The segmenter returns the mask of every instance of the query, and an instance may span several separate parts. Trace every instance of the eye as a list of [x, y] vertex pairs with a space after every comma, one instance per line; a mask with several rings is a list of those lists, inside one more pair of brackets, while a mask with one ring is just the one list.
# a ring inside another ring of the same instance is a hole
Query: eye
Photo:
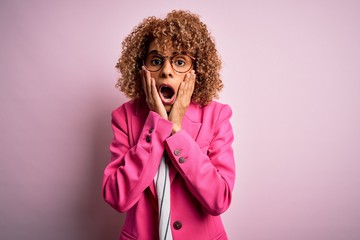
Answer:
[[181, 67], [186, 65], [186, 62], [185, 61], [180, 59], [176, 59], [175, 61], [174, 59], [174, 64], [177, 66]]
[[179, 67], [183, 67], [187, 65], [188, 63], [187, 58], [182, 55], [178, 55], [180, 56], [175, 56], [173, 59], [173, 63], [177, 66]]
[[189, 56], [182, 54], [178, 54], [180, 55], [175, 55], [172, 60], [174, 67], [176, 67], [181, 68], [181, 69], [190, 67], [192, 64], [192, 60]]
[[162, 65], [163, 64], [163, 60], [161, 58], [157, 57], [153, 57], [150, 61], [151, 65], [156, 66]]

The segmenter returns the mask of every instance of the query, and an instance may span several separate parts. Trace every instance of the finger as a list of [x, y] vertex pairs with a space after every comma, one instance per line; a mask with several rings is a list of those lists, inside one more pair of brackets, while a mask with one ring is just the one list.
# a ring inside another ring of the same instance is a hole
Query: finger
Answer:
[[156, 112], [160, 114], [160, 116], [166, 119], [168, 119], [167, 113], [165, 108], [163, 104], [159, 95], [158, 90], [157, 92], [156, 82], [154, 78], [151, 78], [151, 91], [153, 103], [153, 107]]
[[190, 80], [191, 74], [190, 72], [187, 72], [184, 77], [184, 80], [182, 81], [187, 82]]
[[191, 73], [187, 73], [187, 77], [186, 75], [184, 82], [185, 82], [185, 90], [187, 91], [189, 87], [189, 84], [191, 80], [192, 74]]
[[151, 90], [152, 98], [156, 108], [162, 109], [163, 107], [163, 105], [159, 94], [156, 86], [156, 82], [154, 78], [151, 78]]
[[185, 94], [184, 93], [186, 82], [184, 81], [180, 83], [178, 91], [177, 98], [181, 97]]
[[195, 71], [194, 70], [191, 76], [189, 86], [190, 84], [190, 88], [191, 94], [193, 92], [195, 87], [196, 77]]
[[151, 109], [152, 101], [153, 103], [151, 92], [151, 86], [149, 86], [149, 82], [148, 77], [145, 71], [144, 72], [144, 84], [146, 99], [147, 103]]
[[190, 98], [194, 89], [195, 77], [194, 71], [193, 70], [189, 73], [188, 73], [189, 75], [185, 78], [184, 83], [185, 81], [185, 87], [184, 91], [188, 94], [186, 95], [191, 95], [189, 96]]
[[145, 77], [144, 71], [142, 68], [141, 72], [141, 76], [142, 86], [146, 97], [146, 99], [148, 94], [147, 90], [147, 87]]
[[147, 91], [147, 95], [148, 99], [151, 99], [152, 98], [151, 83], [151, 75], [149, 71], [144, 67], [143, 68], [143, 69], [145, 77], [145, 82]]
[[159, 97], [156, 86], [155, 79], [153, 78], [150, 79], [151, 87], [151, 93], [154, 99], [158, 99], [156, 98]]
[[189, 77], [186, 82], [183, 83], [185, 83], [184, 88], [184, 98], [188, 104], [189, 103], [190, 103], [192, 95], [194, 90], [195, 76], [194, 74], [190, 74]]
[[191, 75], [189, 72], [185, 74], [184, 79], [182, 83], [183, 87], [182, 89], [182, 93], [186, 92], [187, 91], [187, 87], [188, 83], [190, 80]]

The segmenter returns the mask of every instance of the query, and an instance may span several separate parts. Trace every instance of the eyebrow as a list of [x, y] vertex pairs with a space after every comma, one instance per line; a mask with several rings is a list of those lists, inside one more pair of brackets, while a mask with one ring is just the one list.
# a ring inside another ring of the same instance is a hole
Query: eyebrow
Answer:
[[157, 53], [158, 54], [160, 53], [156, 50], [151, 50], [153, 51], [148, 52], [148, 54], [153, 53]]
[[[147, 54], [154, 53], [162, 55], [162, 53], [161, 53], [157, 50], [152, 50]], [[172, 56], [178, 54], [185, 54], [182, 52], [174, 52], [173, 51]]]

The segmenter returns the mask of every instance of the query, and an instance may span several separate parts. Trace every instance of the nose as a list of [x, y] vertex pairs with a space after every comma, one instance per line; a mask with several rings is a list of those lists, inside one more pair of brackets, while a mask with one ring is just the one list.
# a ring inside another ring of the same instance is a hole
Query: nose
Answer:
[[171, 64], [170, 59], [166, 59], [163, 64], [163, 67], [161, 69], [161, 74], [160, 72], [161, 77], [165, 78], [168, 77], [173, 77], [173, 69]]

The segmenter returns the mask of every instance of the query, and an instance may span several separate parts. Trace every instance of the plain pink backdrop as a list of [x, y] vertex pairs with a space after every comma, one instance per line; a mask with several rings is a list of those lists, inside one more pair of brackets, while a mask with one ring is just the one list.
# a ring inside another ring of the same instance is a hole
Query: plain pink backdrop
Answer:
[[234, 114], [232, 119], [235, 135], [234, 145], [237, 167], [237, 177], [232, 206], [222, 217], [231, 240], [319, 240], [360, 240], [360, 13], [360, 2], [339, 0], [319, 1], [264, 1], [171, 1], [157, 0], [136, 2], [114, 1], [44, 1], [38, 0], [28, 1], [0, 1], [0, 74], [1, 78], [0, 95], [0, 165], [0, 240], [35, 239], [117, 239], [123, 216], [105, 204], [101, 196], [101, 185], [104, 167], [109, 161], [108, 147], [111, 140], [110, 112], [127, 99], [113, 87], [118, 76], [114, 66], [119, 56], [123, 38], [145, 17], [151, 15], [161, 17], [173, 9], [187, 9], [198, 13], [211, 30], [224, 63], [222, 74], [225, 88], [219, 101], [231, 104]]

